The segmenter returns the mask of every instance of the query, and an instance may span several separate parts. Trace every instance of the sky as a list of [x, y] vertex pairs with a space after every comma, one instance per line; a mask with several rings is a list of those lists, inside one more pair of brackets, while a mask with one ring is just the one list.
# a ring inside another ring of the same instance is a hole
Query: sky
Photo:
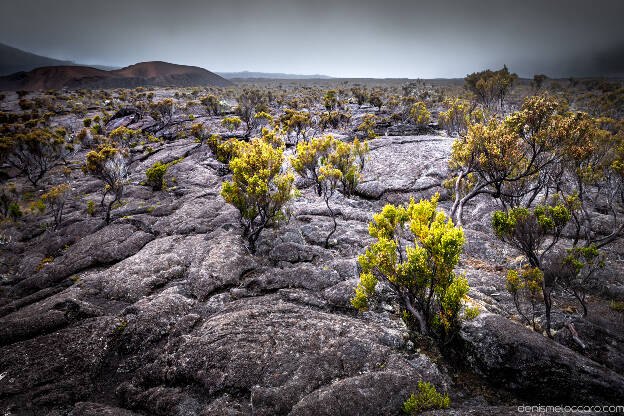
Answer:
[[216, 1], [184, 0], [0, 0], [0, 42], [40, 55], [87, 64], [125, 66], [139, 62], [157, 60], [202, 67], [215, 72], [253, 71], [327, 75], [341, 77], [408, 78], [452, 78], [488, 68], [497, 69], [505, 65], [524, 78], [540, 72], [552, 77], [585, 76], [624, 76], [624, 0], [433, 0], [238, 0]]

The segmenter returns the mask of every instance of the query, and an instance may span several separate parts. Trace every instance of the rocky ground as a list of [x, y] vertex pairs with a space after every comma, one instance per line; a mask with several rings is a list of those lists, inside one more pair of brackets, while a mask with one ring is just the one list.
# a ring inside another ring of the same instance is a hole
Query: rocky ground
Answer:
[[[57, 230], [40, 228], [40, 222], [22, 224], [3, 253], [17, 266], [3, 278], [0, 296], [0, 415], [384, 415], [401, 414], [401, 405], [417, 388], [418, 380], [430, 381], [451, 397], [451, 409], [429, 413], [439, 415], [515, 415], [519, 404], [624, 404], [624, 318], [608, 307], [608, 300], [624, 298], [622, 246], [612, 248], [600, 288], [592, 295], [589, 316], [583, 320], [568, 297], [555, 297], [559, 305], [571, 304], [566, 311], [553, 316], [557, 343], [514, 322], [514, 310], [502, 276], [518, 255], [494, 239], [488, 224], [494, 205], [489, 199], [478, 200], [466, 208], [466, 243], [458, 270], [467, 274], [471, 287], [471, 297], [484, 308], [480, 316], [463, 327], [454, 351], [443, 353], [409, 333], [396, 313], [398, 307], [382, 294], [368, 313], [357, 313], [349, 303], [358, 280], [357, 258], [371, 241], [366, 228], [373, 214], [387, 203], [401, 203], [441, 193], [441, 208], [450, 209], [450, 194], [440, 185], [447, 177], [452, 138], [435, 135], [417, 136], [384, 136], [370, 142], [371, 152], [357, 196], [349, 199], [337, 194], [331, 202], [338, 214], [338, 228], [326, 250], [323, 243], [332, 223], [323, 202], [311, 188], [303, 189], [291, 220], [277, 229], [264, 230], [255, 256], [246, 249], [235, 209], [224, 203], [219, 194], [225, 171], [206, 148], [188, 139], [152, 145], [154, 152], [133, 162], [131, 182], [107, 226], [98, 211], [94, 217], [87, 215], [86, 200], [99, 201], [101, 183], [82, 174], [78, 158], [72, 166], [71, 181], [75, 197], [69, 201], [63, 223]], [[157, 161], [168, 162], [186, 156], [170, 169], [172, 185], [168, 190], [155, 192], [139, 183], [145, 180], [145, 170]], [[581, 350], [563, 324], [572, 320], [587, 349]]]

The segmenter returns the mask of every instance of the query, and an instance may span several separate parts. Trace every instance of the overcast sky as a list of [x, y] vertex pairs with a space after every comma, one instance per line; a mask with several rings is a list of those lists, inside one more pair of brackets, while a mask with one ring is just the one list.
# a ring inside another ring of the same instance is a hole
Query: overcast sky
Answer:
[[223, 1], [171, 0], [0, 0], [0, 42], [38, 54], [88, 64], [123, 66], [143, 61], [157, 60], [200, 66], [212, 71], [251, 71], [320, 74], [342, 77], [407, 77], [412, 78], [463, 77], [468, 73], [488, 68], [496, 69], [507, 63], [510, 70], [524, 77], [543, 72], [552, 77], [569, 76], [624, 75], [624, 0], [428, 0], [231, 0]]

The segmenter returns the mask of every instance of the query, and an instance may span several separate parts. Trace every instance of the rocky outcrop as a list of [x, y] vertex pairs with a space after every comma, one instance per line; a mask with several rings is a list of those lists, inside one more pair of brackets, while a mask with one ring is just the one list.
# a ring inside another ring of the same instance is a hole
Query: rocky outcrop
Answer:
[[461, 331], [462, 350], [471, 368], [492, 382], [514, 391], [526, 400], [535, 403], [550, 404], [573, 403], [579, 401], [588, 404], [605, 403], [618, 404], [624, 389], [624, 377], [601, 365], [541, 335], [498, 315], [485, 314], [474, 321], [467, 323]]
[[[465, 219], [466, 243], [458, 271], [465, 272], [471, 286], [471, 298], [486, 310], [481, 318], [467, 325], [461, 334], [463, 357], [480, 378], [484, 391], [491, 387], [487, 381], [510, 392], [504, 401], [467, 390], [454, 376], [454, 364], [429, 345], [418, 345], [396, 313], [397, 304], [382, 293], [365, 313], [357, 313], [350, 304], [358, 278], [357, 258], [371, 241], [367, 222], [387, 203], [403, 203], [441, 193], [440, 207], [448, 210], [451, 202], [442, 184], [446, 177], [452, 140], [442, 136], [394, 137], [373, 139], [358, 197], [346, 198], [338, 193], [330, 199], [339, 225], [327, 249], [324, 240], [333, 223], [324, 203], [309, 186], [294, 203], [290, 222], [263, 231], [254, 256], [246, 248], [236, 211], [218, 195], [228, 170], [206, 148], [188, 139], [151, 144], [153, 152], [145, 153], [135, 147], [132, 173], [120, 207], [113, 210], [109, 226], [96, 217], [86, 217], [84, 199], [98, 200], [102, 186], [76, 170], [70, 178], [82, 202], [68, 201], [66, 219], [56, 231], [39, 231], [36, 223], [18, 229], [10, 259], [13, 271], [3, 278], [0, 299], [0, 410], [9, 414], [134, 415], [396, 415], [421, 380], [434, 383], [439, 391], [450, 393], [452, 408], [429, 414], [515, 415], [515, 404], [572, 399], [575, 393], [592, 402], [616, 400], [624, 385], [618, 372], [617, 345], [604, 349], [602, 355], [586, 357], [507, 320], [515, 312], [501, 276], [512, 253], [495, 240], [487, 228], [492, 205], [478, 199]], [[185, 158], [168, 169], [175, 182], [164, 192], [142, 186], [146, 169], [158, 161], [167, 162]], [[116, 115], [112, 122], [137, 123], [133, 109]], [[601, 333], [579, 325], [583, 337]], [[50, 221], [48, 213], [37, 220]], [[613, 372], [599, 363], [610, 363]]]

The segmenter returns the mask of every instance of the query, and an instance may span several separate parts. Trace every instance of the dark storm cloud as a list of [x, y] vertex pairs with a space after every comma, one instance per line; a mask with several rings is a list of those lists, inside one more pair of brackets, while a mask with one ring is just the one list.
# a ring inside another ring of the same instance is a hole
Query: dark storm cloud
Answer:
[[541, 72], [552, 76], [621, 75], [624, 1], [552, 0], [494, 1], [446, 0], [426, 1], [376, 0], [328, 0], [306, 1], [302, 0], [210, 1], [188, 0], [117, 0], [107, 1], [69, 0], [2, 0], [0, 4], [0, 42], [52, 57], [93, 64], [126, 65], [145, 60], [160, 60], [201, 66], [218, 71], [250, 70], [271, 72], [322, 73], [338, 76], [405, 77], [463, 77], [466, 73], [507, 64], [514, 71], [526, 76]]

